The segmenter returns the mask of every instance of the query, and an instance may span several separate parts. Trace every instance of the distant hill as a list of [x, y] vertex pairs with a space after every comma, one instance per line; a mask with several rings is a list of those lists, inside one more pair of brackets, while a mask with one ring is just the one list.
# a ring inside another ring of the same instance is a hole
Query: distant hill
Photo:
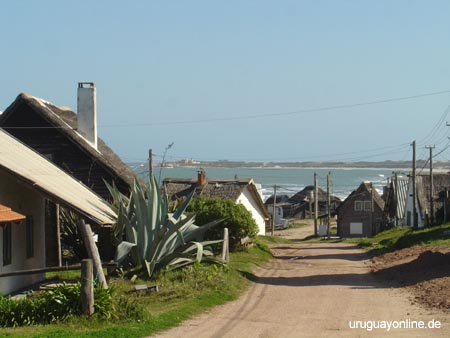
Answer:
[[[374, 168], [399, 169], [407, 169], [412, 167], [411, 161], [389, 161], [391, 160], [375, 162], [364, 161], [354, 162], [314, 162], [310, 161], [306, 162], [257, 162], [235, 161], [222, 160], [218, 161], [196, 161], [195, 164], [191, 163], [187, 164], [181, 161], [166, 163], [169, 165], [176, 167], [193, 167], [198, 168], [202, 167], [225, 168], [237, 168], [241, 167], [264, 168], [274, 168], [278, 167], [285, 168], [353, 168], [370, 169]], [[450, 161], [433, 161], [433, 168], [443, 170], [448, 168], [450, 172]], [[428, 165], [427, 161], [422, 160], [418, 160], [415, 165], [419, 170], [423, 168], [427, 169]]]

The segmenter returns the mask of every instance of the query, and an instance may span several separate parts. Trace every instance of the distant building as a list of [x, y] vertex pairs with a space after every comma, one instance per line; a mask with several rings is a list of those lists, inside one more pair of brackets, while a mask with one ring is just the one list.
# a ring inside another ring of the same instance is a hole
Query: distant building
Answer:
[[386, 188], [385, 194], [383, 196], [385, 200], [385, 214], [387, 225], [401, 226], [406, 224], [405, 216], [406, 212], [406, 205], [408, 194], [408, 189], [409, 181], [408, 177], [401, 176], [395, 175], [390, 182]]
[[[433, 173], [433, 212], [431, 212], [431, 202], [430, 198], [431, 188], [431, 180], [429, 174], [416, 175], [416, 210], [418, 215], [417, 220], [417, 227], [423, 227], [432, 223], [435, 224], [440, 224], [450, 220], [449, 201], [450, 177], [450, 173]], [[412, 180], [409, 180], [408, 193], [405, 212], [406, 224], [412, 226], [413, 214]]]
[[[307, 185], [304, 189], [297, 193], [289, 199], [289, 202], [297, 205], [295, 212], [296, 217], [303, 218], [311, 218], [314, 211], [314, 185]], [[318, 186], [318, 217], [328, 213], [327, 206], [327, 192], [322, 189]], [[331, 195], [330, 198], [330, 210], [331, 216], [335, 216], [341, 201], [338, 197]]]
[[370, 237], [381, 231], [383, 221], [384, 205], [384, 201], [370, 182], [364, 182], [344, 200], [338, 209], [337, 228], [339, 237]]
[[208, 179], [204, 171], [199, 171], [196, 179], [165, 178], [162, 183], [165, 187], [168, 195], [171, 200], [183, 199], [189, 195], [192, 191], [196, 191], [196, 195], [212, 198], [220, 198], [232, 200], [234, 203], [244, 205], [247, 210], [249, 210], [259, 229], [259, 235], [265, 235], [266, 223], [270, 217], [267, 210], [258, 191], [254, 181], [250, 178], [244, 179]]

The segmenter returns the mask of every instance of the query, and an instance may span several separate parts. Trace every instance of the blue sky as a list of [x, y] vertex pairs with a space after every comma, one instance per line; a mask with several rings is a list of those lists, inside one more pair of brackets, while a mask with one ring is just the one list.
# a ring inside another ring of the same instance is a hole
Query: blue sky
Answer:
[[339, 160], [409, 160], [411, 156], [410, 141], [418, 139], [418, 157], [428, 156], [424, 145], [434, 143], [440, 159], [448, 159], [450, 152], [445, 149], [450, 128], [446, 127], [450, 93], [440, 94], [369, 105], [305, 112], [300, 111], [333, 106], [348, 105], [450, 90], [450, 2], [434, 0], [426, 1], [381, 0], [373, 1], [312, 1], [244, 1], [77, 1], [2, 1], [0, 19], [1, 63], [0, 110], [4, 110], [22, 91], [60, 105], [76, 108], [76, 88], [79, 81], [94, 81], [97, 89], [99, 135], [126, 161], [145, 161], [150, 147], [160, 156], [168, 144], [175, 143], [166, 155], [169, 160], [183, 158], [276, 161]]

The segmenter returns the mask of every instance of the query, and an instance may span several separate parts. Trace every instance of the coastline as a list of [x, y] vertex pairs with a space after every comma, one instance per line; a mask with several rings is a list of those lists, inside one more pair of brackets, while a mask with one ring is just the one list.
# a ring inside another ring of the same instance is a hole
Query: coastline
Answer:
[[[354, 170], [368, 170], [375, 171], [379, 170], [384, 171], [401, 171], [408, 172], [413, 171], [411, 167], [406, 168], [404, 167], [322, 167], [318, 166], [304, 167], [280, 166], [229, 166], [231, 167], [223, 166], [209, 166], [205, 165], [201, 166], [179, 166], [167, 167], [162, 168], [169, 169], [173, 169], [177, 168], [186, 169], [193, 169], [198, 170], [199, 168], [210, 169], [249, 169], [266, 170], [264, 169], [273, 170], [278, 169], [283, 170], [287, 169], [292, 170]], [[433, 168], [433, 171], [441, 173], [446, 172], [450, 172], [450, 167], [448, 168]], [[415, 169], [422, 172], [429, 172], [429, 168], [421, 169]]]

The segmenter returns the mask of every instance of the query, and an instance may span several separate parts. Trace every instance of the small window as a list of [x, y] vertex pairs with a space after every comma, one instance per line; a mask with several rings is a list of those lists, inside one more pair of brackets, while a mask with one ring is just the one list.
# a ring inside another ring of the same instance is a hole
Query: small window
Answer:
[[371, 201], [364, 201], [364, 211], [370, 211], [372, 210]]
[[33, 217], [31, 216], [27, 216], [26, 219], [26, 258], [30, 258], [34, 257], [34, 230]]
[[4, 225], [3, 232], [3, 266], [5, 266], [11, 264], [12, 258], [12, 249], [11, 228], [11, 223], [6, 223], [8, 224]]
[[362, 211], [362, 201], [355, 201], [355, 211]]

